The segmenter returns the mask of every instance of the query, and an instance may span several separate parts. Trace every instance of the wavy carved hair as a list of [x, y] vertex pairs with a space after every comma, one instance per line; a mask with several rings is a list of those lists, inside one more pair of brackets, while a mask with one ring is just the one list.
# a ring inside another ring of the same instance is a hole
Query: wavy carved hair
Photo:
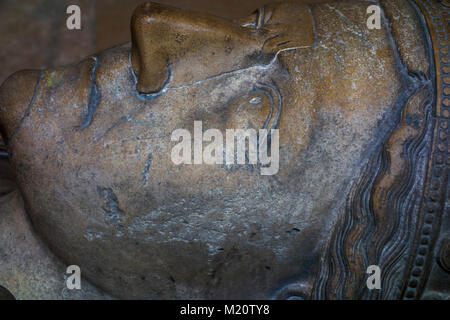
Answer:
[[[323, 256], [320, 271], [315, 281], [312, 299], [400, 299], [403, 282], [402, 277], [409, 259], [409, 252], [414, 235], [417, 218], [418, 201], [421, 200], [421, 193], [423, 174], [422, 168], [427, 157], [427, 141], [431, 126], [431, 95], [428, 91], [421, 104], [422, 115], [418, 121], [414, 122], [404, 106], [400, 120], [406, 125], [415, 126], [417, 134], [413, 136], [408, 136], [401, 142], [403, 150], [401, 156], [404, 165], [394, 181], [387, 187], [380, 182], [391, 172], [391, 158], [387, 141], [405, 127], [401, 125], [397, 127], [362, 170], [359, 179], [353, 183], [345, 203], [339, 212], [339, 219]], [[366, 283], [368, 275], [365, 270], [371, 265], [378, 265], [381, 270], [381, 290], [368, 290]]]

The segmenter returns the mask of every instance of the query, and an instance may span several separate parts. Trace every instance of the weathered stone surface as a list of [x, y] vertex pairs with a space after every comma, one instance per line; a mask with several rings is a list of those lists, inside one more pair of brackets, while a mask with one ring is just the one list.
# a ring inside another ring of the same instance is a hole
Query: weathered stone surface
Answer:
[[17, 299], [109, 299], [110, 297], [101, 292], [84, 279], [81, 290], [68, 290], [65, 285], [64, 275], [66, 270], [65, 266], [54, 256], [36, 234], [25, 212], [23, 201], [19, 191], [13, 181], [13, 176], [7, 172], [13, 172], [5, 162], [0, 162], [0, 255], [1, 259], [0, 268], [0, 283], [5, 288], [0, 287], [0, 300], [13, 297]]
[[[0, 88], [0, 119], [14, 169], [34, 228], [53, 252], [65, 263], [79, 265], [87, 279], [116, 298], [259, 298], [299, 296], [305, 298], [401, 298], [402, 275], [408, 273], [408, 251], [419, 242], [412, 234], [422, 219], [418, 207], [429, 184], [426, 169], [432, 149], [432, 74], [429, 44], [424, 34], [413, 30], [424, 26], [414, 6], [404, 1], [383, 5], [382, 30], [369, 30], [366, 25], [368, 1], [344, 1], [336, 3], [302, 5], [295, 3], [276, 4], [236, 22], [152, 4], [138, 8], [133, 21], [133, 43], [112, 48], [76, 64], [42, 71], [24, 71], [9, 78]], [[205, 129], [261, 129], [268, 123], [280, 131], [280, 167], [276, 176], [261, 176], [259, 167], [250, 165], [176, 165], [171, 161], [172, 131], [182, 128], [192, 132], [194, 121], [201, 121]], [[386, 265], [388, 289], [377, 297], [364, 287], [367, 263]], [[328, 270], [328, 260], [340, 267]]]
[[[138, 0], [121, 1], [117, 0], [98, 0], [94, 1], [76, 0], [56, 0], [20, 1], [9, 0], [0, 2], [0, 33], [2, 37], [3, 44], [0, 50], [0, 84], [9, 76], [16, 71], [27, 69], [44, 69], [72, 63], [96, 52], [131, 41], [131, 35], [129, 30], [130, 18], [135, 7], [144, 1]], [[161, 0], [157, 2], [211, 14], [230, 19], [237, 19], [247, 15], [256, 8], [272, 1], [269, 0], [247, 0], [243, 2], [238, 0], [191, 0], [187, 2], [183, 0]], [[82, 30], [71, 31], [67, 30], [65, 21], [67, 17], [66, 12], [67, 5], [79, 5], [82, 13]], [[328, 0], [297, 0], [297, 2], [324, 2]], [[0, 152], [4, 152], [4, 144], [0, 137]]]

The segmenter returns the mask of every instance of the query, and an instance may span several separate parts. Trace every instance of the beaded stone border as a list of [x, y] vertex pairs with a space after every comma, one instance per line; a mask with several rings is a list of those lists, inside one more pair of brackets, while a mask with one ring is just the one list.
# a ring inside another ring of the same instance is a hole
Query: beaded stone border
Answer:
[[440, 222], [446, 202], [448, 183], [448, 168], [450, 163], [448, 142], [449, 130], [450, 84], [449, 30], [450, 16], [450, 0], [439, 1], [435, 0], [411, 0], [420, 9], [426, 23], [431, 41], [435, 76], [434, 82], [435, 92], [435, 97], [433, 115], [433, 122], [434, 132], [426, 179], [426, 186], [420, 212], [419, 223], [416, 233], [411, 262], [405, 276], [405, 284], [401, 295], [401, 299], [420, 299], [427, 281], [433, 254], [434, 246], [440, 230]]

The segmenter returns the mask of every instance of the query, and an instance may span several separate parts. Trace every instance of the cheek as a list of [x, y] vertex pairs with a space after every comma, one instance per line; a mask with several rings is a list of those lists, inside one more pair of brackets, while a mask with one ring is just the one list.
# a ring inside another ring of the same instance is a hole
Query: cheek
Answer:
[[317, 117], [317, 111], [314, 102], [308, 102], [302, 93], [296, 93], [289, 96], [283, 106], [280, 122], [280, 145], [284, 146], [290, 150], [290, 153], [297, 155], [308, 147], [311, 137], [311, 133]]

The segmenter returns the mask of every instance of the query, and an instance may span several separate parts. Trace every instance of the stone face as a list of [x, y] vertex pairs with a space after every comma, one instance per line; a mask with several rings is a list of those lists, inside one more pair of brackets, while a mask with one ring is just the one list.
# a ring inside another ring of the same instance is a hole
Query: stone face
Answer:
[[[358, 195], [374, 178], [365, 176], [378, 169], [373, 189], [368, 191], [373, 202], [369, 210], [379, 222], [395, 227], [389, 220], [389, 212], [394, 212], [385, 196], [411, 174], [401, 169], [409, 165], [408, 144], [412, 136], [431, 137], [426, 124], [429, 63], [424, 34], [413, 36], [410, 27], [421, 24], [412, 6], [403, 1], [383, 7], [383, 29], [367, 30], [367, 1], [343, 1], [338, 3], [302, 5], [294, 3], [275, 4], [235, 22], [154, 4], [138, 7], [132, 21], [133, 43], [106, 50], [77, 64], [41, 71], [24, 71], [10, 77], [0, 88], [0, 119], [10, 156], [33, 226], [54, 254], [67, 264], [78, 264], [87, 278], [99, 288], [118, 298], [258, 298], [283, 297], [292, 291], [303, 297], [314, 297], [324, 251], [340, 241], [338, 228], [346, 214], [357, 215]], [[203, 129], [263, 129], [267, 124], [279, 129], [280, 149], [279, 172], [272, 176], [262, 176], [257, 165], [175, 165], [171, 159], [172, 131], [183, 128], [193, 133], [194, 121], [202, 121]], [[400, 16], [408, 27], [389, 22], [402, 5], [409, 6]], [[356, 279], [365, 276], [363, 261], [355, 264]], [[417, 172], [422, 172], [429, 150], [424, 146], [427, 153], [418, 158]], [[358, 241], [358, 230], [352, 229], [346, 242]], [[424, 181], [413, 184], [419, 194]], [[365, 225], [362, 218], [353, 224]]]
[[[91, 2], [84, 0], [44, 0], [22, 1], [6, 0], [0, 3], [0, 32], [2, 36], [3, 45], [0, 51], [0, 63], [3, 67], [0, 71], [0, 84], [13, 73], [19, 70], [28, 69], [47, 69], [78, 61], [95, 52], [131, 41], [130, 26], [130, 19], [136, 6], [144, 2], [140, 0], [123, 1], [117, 0], [98, 0]], [[259, 6], [269, 3], [271, 0], [248, 0], [244, 2], [237, 0], [191, 0], [187, 2], [183, 0], [161, 0], [158, 2], [178, 7], [207, 13], [229, 19], [236, 19], [246, 16]], [[82, 30], [72, 31], [67, 30], [65, 21], [66, 17], [65, 10], [70, 5], [78, 5], [82, 12]], [[4, 144], [0, 137], [0, 152], [5, 152]], [[317, 2], [324, 2], [328, 0], [309, 0], [308, 3]], [[305, 0], [296, 0], [300, 3], [305, 3]]]
[[111, 298], [97, 289], [84, 278], [81, 290], [68, 290], [65, 285], [64, 276], [66, 269], [63, 263], [54, 256], [35, 232], [25, 211], [23, 200], [15, 183], [11, 168], [6, 162], [0, 161], [0, 168], [0, 254], [1, 258], [0, 269], [0, 300], [14, 298], [19, 300], [28, 299], [109, 299]]

